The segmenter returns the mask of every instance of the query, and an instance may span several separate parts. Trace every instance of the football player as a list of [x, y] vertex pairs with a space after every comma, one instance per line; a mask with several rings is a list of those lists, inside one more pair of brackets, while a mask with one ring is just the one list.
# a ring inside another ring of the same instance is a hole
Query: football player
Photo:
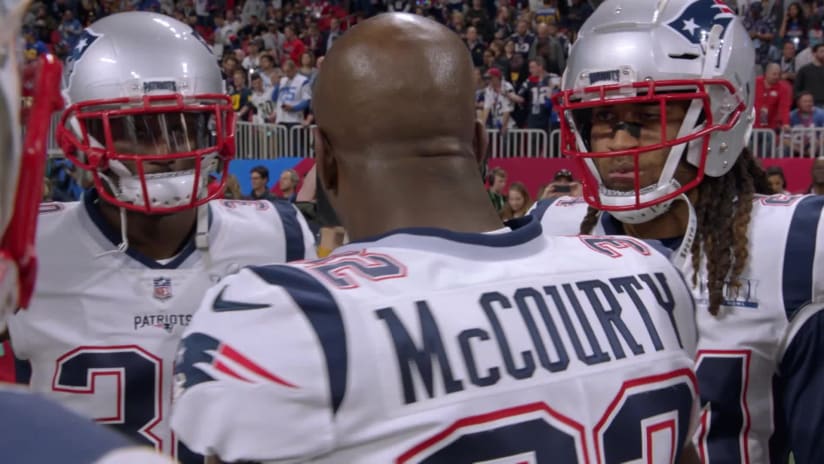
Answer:
[[41, 275], [29, 309], [8, 320], [14, 354], [31, 368], [30, 387], [137, 440], [177, 457], [183, 462], [198, 462], [179, 449], [169, 427], [173, 360], [181, 335], [209, 285], [246, 264], [277, 262], [314, 257], [313, 239], [303, 218], [295, 207], [285, 202], [210, 200], [224, 188], [208, 189], [211, 174], [218, 173], [223, 184], [234, 149], [234, 116], [213, 54], [192, 28], [162, 14], [131, 12], [105, 17], [86, 28], [69, 57], [63, 77], [63, 96], [67, 105], [57, 132], [64, 154], [90, 177], [95, 187], [76, 203], [45, 203], [40, 210], [37, 250], [41, 260]]
[[[36, 223], [46, 159], [45, 148], [52, 111], [59, 109], [60, 61], [47, 53], [41, 57], [36, 78], [32, 75], [35, 92], [26, 123], [25, 137], [21, 130], [20, 64], [16, 58], [20, 22], [29, 2], [1, 2], [0, 7], [0, 113], [0, 146], [4, 148], [0, 173], [0, 294], [0, 333], [5, 333], [7, 316], [19, 308], [28, 306], [36, 274], [36, 259], [34, 245]], [[101, 427], [38, 395], [32, 395], [21, 387], [0, 386], [0, 445], [3, 461], [19, 464], [35, 464], [47, 462], [59, 462], [67, 464], [161, 464], [169, 461], [147, 448], [137, 446], [121, 435]]]
[[691, 295], [673, 265], [650, 245], [631, 238], [544, 237], [539, 223], [531, 219], [505, 228], [485, 193], [479, 170], [487, 139], [474, 111], [473, 70], [469, 51], [453, 31], [420, 16], [397, 13], [373, 17], [340, 37], [328, 55], [315, 87], [316, 147], [319, 177], [353, 242], [326, 258], [297, 264], [248, 267], [211, 289], [187, 330], [176, 365], [176, 390], [172, 426], [182, 441], [198, 452], [216, 455], [223, 461], [349, 463], [686, 462], [698, 406], [691, 351], [695, 327]]
[[692, 287], [698, 306], [699, 345], [695, 362], [704, 412], [696, 439], [704, 463], [784, 463], [789, 445], [798, 463], [824, 463], [824, 403], [819, 398], [824, 386], [824, 336], [824, 278], [824, 227], [822, 219], [824, 196], [761, 196], [769, 191], [764, 175], [746, 146], [753, 121], [754, 53], [751, 41], [739, 18], [720, 0], [608, 0], [586, 21], [572, 50], [558, 103], [562, 112], [562, 145], [564, 153], [575, 158], [584, 174], [584, 200], [563, 198], [538, 204], [535, 209], [548, 233], [621, 234], [664, 240], [673, 248], [675, 260]]

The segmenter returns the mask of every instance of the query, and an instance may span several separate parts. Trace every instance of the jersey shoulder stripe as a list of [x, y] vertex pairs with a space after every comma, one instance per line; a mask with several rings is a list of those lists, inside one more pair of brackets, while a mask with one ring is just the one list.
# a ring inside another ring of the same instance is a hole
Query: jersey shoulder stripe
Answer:
[[344, 398], [347, 380], [347, 341], [343, 318], [339, 305], [329, 290], [314, 277], [297, 267], [284, 265], [272, 265], [268, 266], [254, 266], [247, 268], [270, 285], [277, 285], [287, 292], [298, 307], [302, 310], [315, 331], [322, 346], [328, 373], [332, 411], [337, 412]]
[[282, 222], [286, 244], [286, 262], [305, 259], [305, 251], [303, 232], [298, 216], [299, 212], [291, 203], [281, 200], [271, 200]]
[[793, 212], [788, 231], [784, 257], [782, 290], [785, 310], [790, 320], [797, 310], [813, 299], [813, 277], [815, 273], [816, 258], [821, 254], [817, 249], [818, 239], [822, 232], [819, 228], [824, 201], [824, 196], [806, 196], [800, 200]]
[[551, 198], [547, 199], [543, 199], [536, 202], [531, 212], [529, 213], [539, 221], [542, 220], [548, 208], [554, 203], [557, 198]]

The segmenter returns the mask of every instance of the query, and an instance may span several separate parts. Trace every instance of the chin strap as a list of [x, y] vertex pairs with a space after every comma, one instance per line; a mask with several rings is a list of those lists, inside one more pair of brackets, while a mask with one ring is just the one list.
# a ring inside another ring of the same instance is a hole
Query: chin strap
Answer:
[[681, 244], [672, 256], [671, 261], [679, 270], [683, 270], [684, 266], [692, 248], [695, 238], [697, 230], [697, 220], [694, 208], [686, 196], [687, 195], [682, 194], [673, 201], [684, 201], [686, 204], [689, 212], [688, 219], [687, 228], [683, 238]]
[[195, 243], [196, 247], [201, 250], [207, 250], [209, 247], [209, 229], [208, 219], [209, 217], [209, 208], [208, 202], [198, 207], [197, 214], [196, 224]]
[[121, 207], [119, 210], [120, 218], [121, 240], [120, 244], [116, 248], [116, 249], [103, 252], [95, 256], [95, 258], [98, 258], [118, 253], [124, 253], [128, 250], [129, 244], [127, 234], [127, 215], [126, 209]]

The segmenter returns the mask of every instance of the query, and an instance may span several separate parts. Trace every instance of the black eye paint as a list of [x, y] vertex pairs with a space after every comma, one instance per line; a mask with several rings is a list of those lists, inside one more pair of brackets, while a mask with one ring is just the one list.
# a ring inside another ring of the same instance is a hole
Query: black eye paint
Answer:
[[640, 138], [641, 131], [642, 125], [637, 123], [622, 121], [620, 121], [613, 126], [613, 135], [620, 130], [624, 130], [628, 132], [632, 137], [636, 138]]

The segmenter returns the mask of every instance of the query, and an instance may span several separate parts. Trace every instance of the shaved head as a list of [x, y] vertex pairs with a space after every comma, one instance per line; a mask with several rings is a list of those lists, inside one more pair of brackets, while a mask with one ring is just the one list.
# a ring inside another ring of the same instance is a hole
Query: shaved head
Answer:
[[316, 121], [315, 148], [320, 182], [352, 240], [399, 228], [424, 226], [466, 231], [493, 230], [500, 221], [484, 189], [479, 167], [485, 151], [486, 135], [475, 114], [475, 86], [471, 57], [466, 46], [456, 33], [433, 21], [413, 14], [391, 13], [377, 16], [357, 25], [336, 41], [328, 53], [313, 90], [313, 109]]
[[317, 124], [334, 147], [361, 151], [372, 146], [401, 143], [410, 139], [449, 137], [470, 146], [473, 138], [474, 106], [474, 88], [471, 57], [465, 45], [455, 33], [433, 21], [412, 14], [383, 14], [361, 23], [337, 40], [327, 55], [314, 90], [313, 105]]

